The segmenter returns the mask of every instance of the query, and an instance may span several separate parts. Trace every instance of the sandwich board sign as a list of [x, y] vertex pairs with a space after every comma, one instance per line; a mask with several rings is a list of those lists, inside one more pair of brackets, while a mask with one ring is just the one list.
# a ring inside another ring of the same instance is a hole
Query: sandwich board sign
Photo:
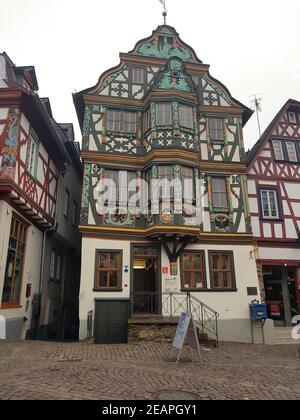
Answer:
[[178, 352], [177, 363], [178, 365], [180, 358], [184, 345], [188, 345], [192, 348], [198, 350], [200, 361], [201, 361], [200, 347], [198, 335], [196, 329], [192, 315], [187, 313], [182, 313], [179, 322], [173, 344], [173, 351]]

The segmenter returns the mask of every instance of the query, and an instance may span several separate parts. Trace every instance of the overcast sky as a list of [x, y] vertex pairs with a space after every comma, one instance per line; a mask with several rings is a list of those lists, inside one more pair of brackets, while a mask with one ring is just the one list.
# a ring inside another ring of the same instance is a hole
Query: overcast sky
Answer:
[[[119, 63], [119, 52], [130, 52], [137, 41], [150, 35], [162, 21], [162, 10], [159, 0], [26, 0], [0, 0], [0, 52], [5, 51], [16, 65], [35, 65], [41, 96], [50, 96], [54, 116], [58, 122], [74, 122], [77, 140], [81, 140], [79, 128], [71, 94], [96, 84], [101, 73]], [[176, 28], [183, 40], [194, 48], [199, 58], [206, 64], [211, 64], [210, 74], [226, 85], [234, 97], [246, 105], [251, 107], [251, 95], [257, 93], [263, 98], [262, 127], [265, 128], [288, 98], [300, 100], [300, 0], [252, 0], [247, 2], [239, 0], [167, 0], [168, 23]], [[246, 148], [252, 146], [258, 137], [256, 117], [254, 115], [245, 128]]]

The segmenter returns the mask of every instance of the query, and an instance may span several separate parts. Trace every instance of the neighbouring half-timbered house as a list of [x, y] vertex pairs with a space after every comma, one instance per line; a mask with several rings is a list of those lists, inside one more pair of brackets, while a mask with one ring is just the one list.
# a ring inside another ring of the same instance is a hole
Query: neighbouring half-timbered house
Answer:
[[79, 153], [79, 148], [74, 142], [74, 132], [71, 124], [57, 124], [53, 118], [49, 99], [40, 99], [37, 92], [38, 87], [34, 66], [16, 67], [5, 52], [0, 57], [0, 317], [5, 320], [6, 337], [10, 339], [29, 338], [68, 338], [72, 335], [76, 338], [76, 328], [78, 328], [78, 314], [74, 314], [74, 308], [78, 306], [80, 259], [80, 237], [76, 229], [81, 188], [81, 175], [82, 169]]
[[[225, 86], [210, 75], [209, 66], [202, 63], [192, 48], [183, 42], [173, 27], [165, 25], [158, 27], [149, 38], [140, 41], [130, 53], [120, 55], [121, 63], [101, 76], [96, 86], [74, 95], [74, 100], [83, 135], [82, 156], [84, 163], [84, 174], [80, 229], [82, 236], [82, 262], [80, 308], [80, 338], [92, 333], [92, 321], [97, 342], [122, 340], [128, 305], [132, 319], [177, 316], [191, 304], [198, 313], [198, 320], [203, 325], [206, 321], [199, 318], [207, 316], [215, 333], [215, 319], [219, 313], [219, 337], [225, 340], [250, 341], [249, 304], [253, 299], [260, 299], [247, 194], [246, 166], [244, 160], [243, 128], [253, 112], [233, 98]], [[174, 183], [170, 190], [170, 206], [166, 205], [163, 189], [160, 185], [165, 182]], [[114, 207], [109, 207], [110, 185], [115, 185], [118, 198]], [[192, 186], [185, 201], [192, 205], [191, 211], [182, 208], [184, 191], [187, 184]], [[101, 199], [107, 192], [106, 201]]]
[[248, 155], [248, 184], [250, 205], [254, 235], [258, 245], [258, 268], [261, 286], [261, 293], [268, 306], [268, 315], [278, 325], [291, 325], [294, 316], [300, 314], [300, 102], [289, 99], [279, 112]]

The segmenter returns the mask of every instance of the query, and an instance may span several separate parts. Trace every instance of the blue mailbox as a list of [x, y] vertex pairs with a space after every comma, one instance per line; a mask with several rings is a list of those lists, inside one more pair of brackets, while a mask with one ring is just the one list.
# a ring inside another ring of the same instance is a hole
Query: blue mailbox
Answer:
[[266, 320], [267, 318], [267, 305], [265, 304], [254, 303], [250, 304], [250, 315], [252, 320]]

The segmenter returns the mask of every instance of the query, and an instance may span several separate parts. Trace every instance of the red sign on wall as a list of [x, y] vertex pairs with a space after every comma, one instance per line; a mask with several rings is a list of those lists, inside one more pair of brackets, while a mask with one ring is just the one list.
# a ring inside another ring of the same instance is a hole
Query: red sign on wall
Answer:
[[165, 266], [166, 267], [162, 267], [162, 270], [163, 274], [169, 274], [169, 267]]

